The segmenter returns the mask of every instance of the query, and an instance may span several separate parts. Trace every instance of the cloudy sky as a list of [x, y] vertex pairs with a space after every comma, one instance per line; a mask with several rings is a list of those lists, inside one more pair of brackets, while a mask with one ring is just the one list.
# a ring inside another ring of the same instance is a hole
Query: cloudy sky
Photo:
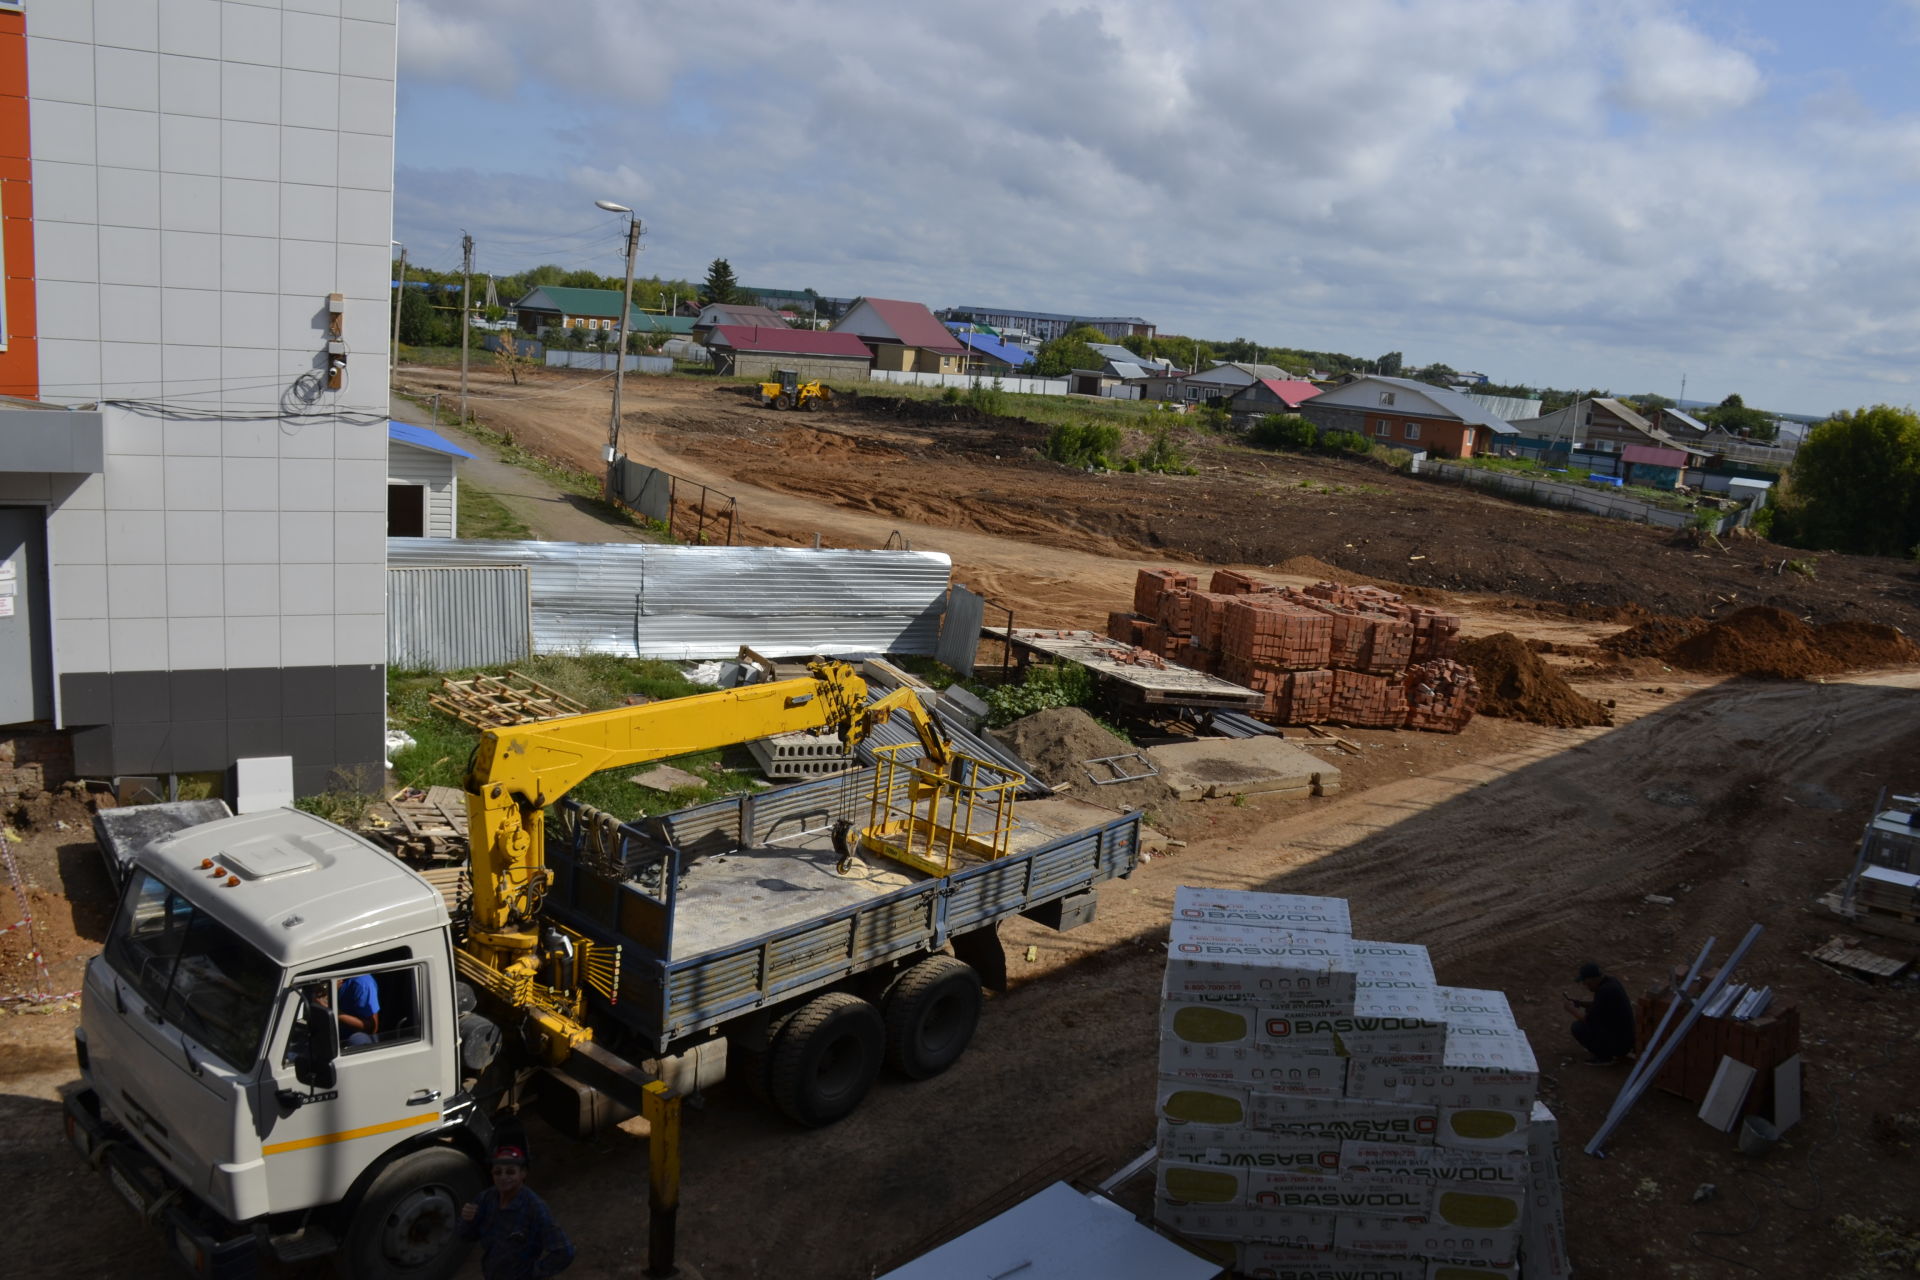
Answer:
[[462, 228], [477, 239], [476, 267], [501, 274], [546, 261], [619, 272], [622, 219], [593, 208], [604, 197], [635, 207], [648, 226], [640, 273], [699, 280], [716, 256], [752, 285], [1077, 313], [1139, 315], [1169, 332], [1448, 364], [1505, 382], [1680, 394], [1809, 414], [1875, 402], [1913, 403], [1920, 337], [1920, 0], [1842, 0], [1814, 9], [1791, 0], [1218, 0], [903, 4], [895, 0], [678, 4], [617, 0], [401, 0], [396, 232], [414, 260], [456, 267]]

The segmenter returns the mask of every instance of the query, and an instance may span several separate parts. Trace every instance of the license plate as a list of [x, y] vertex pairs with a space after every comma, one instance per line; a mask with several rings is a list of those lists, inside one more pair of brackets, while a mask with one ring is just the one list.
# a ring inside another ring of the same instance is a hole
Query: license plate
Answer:
[[110, 1181], [123, 1197], [136, 1212], [144, 1215], [145, 1209], [141, 1196], [128, 1179], [116, 1168], [109, 1165], [107, 1170]]

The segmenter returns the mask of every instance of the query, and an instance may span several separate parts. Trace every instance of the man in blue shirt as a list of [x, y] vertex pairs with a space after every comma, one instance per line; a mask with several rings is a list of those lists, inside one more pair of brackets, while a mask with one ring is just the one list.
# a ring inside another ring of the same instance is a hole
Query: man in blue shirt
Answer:
[[340, 980], [338, 985], [339, 1001], [338, 1019], [343, 1035], [343, 1044], [348, 1047], [359, 1047], [375, 1044], [378, 1030], [380, 1004], [377, 984], [372, 974], [362, 974]]
[[574, 1247], [553, 1219], [544, 1201], [526, 1186], [527, 1158], [522, 1147], [501, 1145], [492, 1155], [493, 1188], [462, 1208], [457, 1231], [462, 1238], [482, 1242], [482, 1274], [486, 1280], [537, 1280], [563, 1272], [574, 1260]]

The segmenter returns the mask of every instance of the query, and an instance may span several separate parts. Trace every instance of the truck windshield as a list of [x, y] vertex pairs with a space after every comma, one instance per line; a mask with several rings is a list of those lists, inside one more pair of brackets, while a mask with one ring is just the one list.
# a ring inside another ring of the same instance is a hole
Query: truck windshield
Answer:
[[136, 872], [124, 895], [104, 952], [107, 962], [160, 1014], [237, 1070], [254, 1063], [281, 981], [278, 966], [151, 873]]

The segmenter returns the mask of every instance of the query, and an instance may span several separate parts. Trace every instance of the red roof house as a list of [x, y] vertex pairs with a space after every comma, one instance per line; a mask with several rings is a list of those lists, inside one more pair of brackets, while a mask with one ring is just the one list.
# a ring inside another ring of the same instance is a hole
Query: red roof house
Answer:
[[1321, 389], [1306, 381], [1259, 378], [1234, 393], [1228, 400], [1229, 411], [1236, 414], [1259, 416], [1297, 412], [1302, 403], [1319, 395]]
[[754, 326], [720, 325], [712, 329], [706, 342], [718, 373], [727, 376], [765, 378], [777, 369], [792, 369], [807, 377], [833, 377], [865, 372], [873, 357], [868, 345], [855, 334]]
[[924, 305], [916, 302], [862, 297], [834, 324], [832, 332], [858, 336], [871, 350], [875, 369], [944, 373], [961, 373], [966, 350]]

